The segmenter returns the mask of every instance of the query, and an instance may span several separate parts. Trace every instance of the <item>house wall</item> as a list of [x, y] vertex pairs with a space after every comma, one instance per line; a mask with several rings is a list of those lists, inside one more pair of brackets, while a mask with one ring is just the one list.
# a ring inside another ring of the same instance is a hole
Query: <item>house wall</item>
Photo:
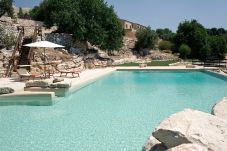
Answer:
[[122, 26], [125, 30], [135, 32], [139, 29], [143, 28], [147, 28], [146, 27], [139, 24], [135, 23], [125, 20], [121, 20], [122, 24]]

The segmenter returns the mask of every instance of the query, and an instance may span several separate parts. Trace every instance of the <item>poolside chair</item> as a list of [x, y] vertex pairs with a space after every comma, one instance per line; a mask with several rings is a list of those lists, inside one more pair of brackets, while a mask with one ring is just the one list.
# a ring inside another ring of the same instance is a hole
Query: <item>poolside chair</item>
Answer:
[[30, 80], [32, 77], [33, 81], [35, 78], [40, 78], [40, 79], [44, 78], [43, 74], [31, 74], [24, 68], [19, 68], [21, 69], [17, 69], [17, 72], [20, 78], [20, 80], [24, 80], [22, 79], [27, 78], [27, 80]]
[[96, 62], [96, 61], [92, 64], [94, 64], [95, 68], [102, 68], [102, 64], [101, 66], [100, 62]]
[[225, 67], [220, 67], [219, 70], [225, 73], [226, 75], [227, 73], [227, 68]]
[[79, 75], [80, 71], [74, 69], [68, 70], [70, 69], [60, 69], [55, 65], [52, 66], [56, 69], [56, 72], [57, 70], [60, 74], [60, 78], [63, 74], [67, 77], [68, 74], [72, 74], [72, 75], [74, 78], [76, 73], [77, 76], [75, 77], [80, 77], [80, 73]]

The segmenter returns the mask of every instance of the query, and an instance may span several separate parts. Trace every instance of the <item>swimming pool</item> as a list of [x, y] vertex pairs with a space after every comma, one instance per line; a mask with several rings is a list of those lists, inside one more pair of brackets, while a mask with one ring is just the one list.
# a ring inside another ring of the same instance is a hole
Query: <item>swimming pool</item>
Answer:
[[158, 123], [171, 114], [186, 108], [191, 108], [206, 112], [210, 112], [212, 107], [216, 101], [227, 95], [227, 79], [204, 72], [194, 71], [189, 72], [183, 71], [116, 71], [109, 75], [100, 79], [93, 83], [82, 88], [63, 100], [52, 106], [39, 107], [35, 106], [12, 106], [0, 107], [0, 150], [5, 151], [23, 150], [24, 151], [59, 151], [63, 150], [82, 151], [140, 151], [147, 138]]

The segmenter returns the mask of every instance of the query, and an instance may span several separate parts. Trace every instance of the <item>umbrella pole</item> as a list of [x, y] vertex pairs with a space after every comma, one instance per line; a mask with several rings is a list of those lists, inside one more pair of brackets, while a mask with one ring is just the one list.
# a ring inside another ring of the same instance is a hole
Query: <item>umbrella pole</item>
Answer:
[[44, 49], [44, 75], [46, 79], [46, 61], [45, 48]]

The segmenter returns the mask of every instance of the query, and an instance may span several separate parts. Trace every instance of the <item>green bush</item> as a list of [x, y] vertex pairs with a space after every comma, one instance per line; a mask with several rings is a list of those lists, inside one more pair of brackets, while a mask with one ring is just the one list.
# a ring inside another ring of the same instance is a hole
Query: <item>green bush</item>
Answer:
[[175, 35], [170, 29], [166, 28], [164, 29], [157, 29], [156, 32], [159, 38], [165, 40], [169, 41], [173, 41], [174, 35]]
[[137, 31], [136, 36], [137, 37], [136, 48], [139, 49], [150, 48], [148, 49], [154, 48], [155, 44], [157, 41], [157, 35], [155, 31], [151, 30], [151, 28], [149, 27], [147, 28], [141, 29]]
[[191, 58], [204, 59], [206, 58], [209, 50], [207, 46], [208, 46], [208, 35], [206, 29], [199, 23], [195, 20], [191, 20], [193, 21], [185, 21], [179, 24], [178, 28], [175, 38], [174, 36], [174, 41], [176, 48], [178, 51], [181, 45], [182, 44], [186, 44], [191, 48], [191, 52], [190, 56]]
[[186, 44], [182, 44], [179, 49], [180, 55], [181, 58], [185, 59], [189, 56], [191, 52], [191, 48], [187, 45]]
[[211, 56], [214, 58], [223, 59], [225, 57], [225, 53], [227, 53], [227, 45], [224, 37], [220, 36], [210, 36], [208, 42], [209, 40], [209, 44], [211, 52]]
[[169, 42], [171, 41], [162, 40], [159, 44], [159, 49], [162, 50], [172, 50], [173, 46], [173, 43]]
[[7, 33], [1, 26], [0, 29], [0, 44], [7, 49], [9, 49], [13, 46], [15, 45], [16, 37], [12, 34], [14, 33]]

